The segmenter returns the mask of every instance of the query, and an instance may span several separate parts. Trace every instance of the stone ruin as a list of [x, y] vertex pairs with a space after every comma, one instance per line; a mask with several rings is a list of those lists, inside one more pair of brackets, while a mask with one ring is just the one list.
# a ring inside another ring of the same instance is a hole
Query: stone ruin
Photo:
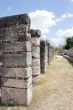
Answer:
[[0, 20], [0, 48], [2, 52], [1, 57], [1, 61], [3, 64], [1, 70], [2, 74], [1, 75], [1, 101], [3, 104], [22, 105], [28, 105], [30, 103], [32, 96], [32, 70], [31, 68], [32, 64], [31, 47], [31, 34], [29, 33], [30, 25], [30, 20], [27, 14], [25, 14], [21, 15], [14, 16], [2, 18]]
[[40, 42], [40, 67], [41, 73], [46, 73], [48, 65], [52, 60], [54, 56], [54, 49], [49, 45], [51, 44], [46, 41], [42, 40]]
[[49, 60], [52, 56], [52, 51], [50, 48], [50, 44], [49, 44], [45, 41], [41, 41], [40, 43], [40, 38], [41, 34], [40, 30], [36, 30], [30, 29], [31, 23], [30, 19], [27, 14], [20, 14], [22, 15], [18, 15], [6, 17], [0, 18], [0, 75], [1, 97], [1, 103], [5, 104], [6, 105], [29, 105], [32, 99], [32, 82], [33, 78], [35, 81], [35, 77], [39, 76], [40, 74], [46, 72], [46, 69], [48, 65]]
[[31, 30], [33, 29], [30, 30], [31, 36], [31, 46], [32, 50], [31, 48], [32, 56], [32, 71], [33, 81], [34, 83], [35, 78], [39, 76], [40, 74], [40, 38], [41, 34], [40, 30]]
[[47, 41], [41, 40], [40, 43], [40, 63], [41, 73], [45, 73], [48, 65], [48, 61], [49, 57], [48, 52], [49, 45], [48, 45]]

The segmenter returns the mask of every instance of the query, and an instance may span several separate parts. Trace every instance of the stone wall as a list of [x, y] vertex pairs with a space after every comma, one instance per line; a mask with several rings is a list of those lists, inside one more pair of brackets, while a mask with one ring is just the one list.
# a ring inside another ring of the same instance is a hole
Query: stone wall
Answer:
[[31, 36], [29, 32], [30, 26], [30, 20], [27, 14], [23, 14], [23, 15], [12, 16], [8, 17], [0, 18], [0, 48], [2, 52], [1, 57], [1, 61], [3, 64], [1, 68], [1, 102], [4, 104], [10, 105], [8, 104], [15, 105], [29, 105], [31, 101], [32, 97], [32, 71], [31, 67], [32, 63], [31, 50]]
[[31, 34], [31, 38], [32, 50], [31, 48], [32, 52], [32, 76], [35, 77], [39, 76], [40, 74], [40, 38], [41, 34], [40, 30], [32, 30], [31, 28], [30, 32]]

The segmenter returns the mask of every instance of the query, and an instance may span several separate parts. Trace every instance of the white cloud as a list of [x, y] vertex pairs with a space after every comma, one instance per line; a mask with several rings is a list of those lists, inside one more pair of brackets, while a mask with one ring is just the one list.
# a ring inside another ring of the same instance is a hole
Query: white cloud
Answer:
[[56, 31], [55, 36], [55, 37], [50, 38], [50, 41], [52, 45], [58, 47], [58, 46], [62, 46], [66, 43], [66, 39], [69, 37], [72, 37], [73, 35], [73, 26], [72, 28], [66, 29], [64, 30], [60, 29]]
[[28, 13], [30, 14], [29, 15], [31, 19], [31, 28], [36, 29], [40, 29], [42, 33], [42, 34], [46, 34], [49, 33], [50, 29], [49, 31], [50, 27], [52, 27], [61, 22], [62, 22], [67, 18], [72, 18], [73, 16], [73, 14], [71, 13], [69, 13], [61, 15], [61, 17], [60, 18], [56, 18], [54, 13], [46, 10], [37, 10], [33, 12]]
[[55, 34], [55, 36], [60, 37], [66, 37], [64, 38], [73, 36], [73, 26], [72, 28], [66, 29], [65, 30], [59, 29]]
[[47, 40], [47, 35], [42, 35], [40, 38], [40, 40], [44, 39], [42, 40]]
[[50, 43], [51, 45], [56, 47], [61, 46], [63, 46], [65, 43], [65, 39], [56, 37], [52, 37], [51, 39], [50, 37]]
[[68, 13], [61, 15], [61, 17], [56, 19], [56, 22], [62, 22], [67, 18], [72, 18], [73, 17], [73, 13]]
[[44, 10], [37, 10], [33, 12], [28, 13], [30, 14], [29, 15], [31, 19], [31, 28], [36, 29], [40, 29], [42, 33], [42, 34], [46, 34], [49, 33], [49, 28], [55, 25], [56, 25], [56, 20], [55, 16], [53, 12], [51, 12]]
[[41, 37], [42, 35], [41, 39], [47, 40], [46, 39], [50, 40], [51, 44], [53, 44], [55, 46], [64, 45], [65, 43], [65, 41], [66, 37], [71, 36], [73, 35], [73, 27], [70, 29], [63, 30], [61, 29], [57, 30], [57, 31], [54, 36], [56, 37], [49, 37], [48, 39], [47, 35], [49, 34], [50, 28], [58, 24], [59, 23], [63, 22], [64, 20], [68, 18], [72, 18], [73, 16], [73, 14], [72, 13], [68, 13], [61, 15], [61, 17], [60, 18], [56, 18], [55, 14], [52, 12], [45, 10], [37, 10], [33, 12], [30, 12], [29, 15], [30, 19], [31, 17], [31, 28], [34, 29], [40, 29], [42, 33]]

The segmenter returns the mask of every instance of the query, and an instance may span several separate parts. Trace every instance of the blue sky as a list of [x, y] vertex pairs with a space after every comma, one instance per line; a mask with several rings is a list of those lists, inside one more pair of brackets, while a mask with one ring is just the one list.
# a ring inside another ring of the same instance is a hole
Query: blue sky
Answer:
[[38, 29], [40, 29], [42, 33], [42, 39], [48, 39], [53, 45], [58, 46], [63, 45], [65, 43], [65, 39], [68, 37], [73, 35], [73, 0], [25, 0], [27, 1], [23, 0], [0, 0], [0, 17], [13, 15], [17, 14], [28, 13], [30, 17], [32, 22], [31, 23], [31, 28]]

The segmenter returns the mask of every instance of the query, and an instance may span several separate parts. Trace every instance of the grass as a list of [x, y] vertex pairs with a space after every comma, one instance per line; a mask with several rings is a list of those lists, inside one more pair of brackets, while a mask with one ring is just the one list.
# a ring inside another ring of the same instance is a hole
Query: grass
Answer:
[[0, 107], [0, 110], [56, 110], [54, 109], [59, 110], [63, 110], [63, 109], [65, 110], [69, 108], [71, 110], [73, 109], [73, 66], [65, 59], [62, 57], [58, 56], [56, 57], [55, 57], [53, 61], [50, 64], [47, 69], [47, 72], [45, 74], [41, 74], [40, 77], [40, 78], [33, 86], [33, 99], [30, 105], [31, 106], [25, 107]]

